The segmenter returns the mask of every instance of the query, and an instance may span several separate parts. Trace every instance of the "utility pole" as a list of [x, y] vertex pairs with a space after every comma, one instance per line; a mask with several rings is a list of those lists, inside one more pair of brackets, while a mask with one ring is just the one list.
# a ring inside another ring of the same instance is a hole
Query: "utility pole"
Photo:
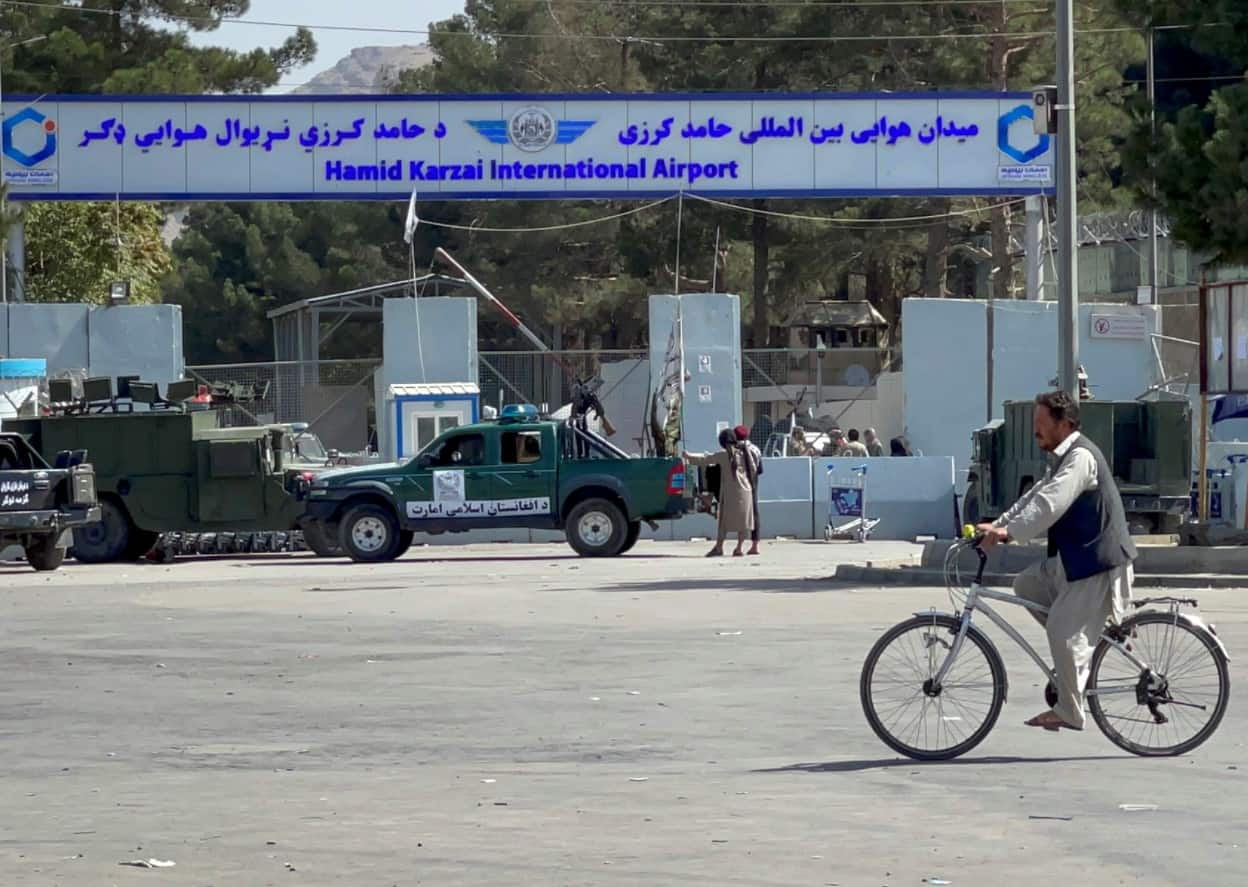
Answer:
[[[8, 254], [10, 245], [6, 230], [3, 244], [0, 244], [0, 290], [0, 303], [8, 303]], [[4, 51], [48, 39], [46, 34], [0, 46], [0, 125], [5, 117], [3, 107], [3, 87], [2, 76]], [[0, 225], [7, 223], [7, 212], [6, 189], [0, 188]], [[19, 281], [19, 301], [25, 301], [21, 295], [24, 291], [24, 281]], [[24, 258], [22, 262], [14, 262], [17, 267], [24, 269]], [[20, 242], [24, 252], [24, 237]], [[19, 242], [15, 240], [14, 245]]]
[[1057, 103], [1056, 107], [1057, 133], [1056, 169], [1057, 177], [1057, 228], [1058, 250], [1057, 276], [1059, 308], [1058, 329], [1058, 363], [1059, 387], [1078, 399], [1077, 369], [1079, 361], [1077, 232], [1073, 0], [1057, 0]]
[[[1157, 212], [1155, 208], [1150, 208], [1148, 215], [1149, 233], [1149, 273], [1150, 299], [1153, 304], [1159, 304], [1159, 260], [1157, 226]], [[1147, 32], [1147, 96], [1150, 113], [1150, 129], [1155, 135], [1156, 123], [1155, 39], [1155, 30], [1151, 26]], [[1153, 178], [1150, 189], [1152, 197], [1156, 200], [1156, 179]]]

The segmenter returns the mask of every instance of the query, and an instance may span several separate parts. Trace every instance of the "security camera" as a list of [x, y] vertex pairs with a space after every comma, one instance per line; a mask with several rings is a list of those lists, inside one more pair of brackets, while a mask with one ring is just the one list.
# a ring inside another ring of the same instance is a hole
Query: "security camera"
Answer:
[[1033, 126], [1037, 135], [1053, 134], [1057, 133], [1057, 88], [1053, 86], [1040, 86], [1032, 89]]

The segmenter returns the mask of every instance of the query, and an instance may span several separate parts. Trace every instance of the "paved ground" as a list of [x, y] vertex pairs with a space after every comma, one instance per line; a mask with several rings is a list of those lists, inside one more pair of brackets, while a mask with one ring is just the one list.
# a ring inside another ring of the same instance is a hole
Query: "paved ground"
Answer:
[[[807, 579], [831, 574], [838, 559], [897, 557], [914, 548], [791, 543], [768, 546], [764, 560], [703, 560], [699, 545], [641, 543], [633, 557], [608, 562], [575, 559], [562, 546], [417, 548], [399, 563], [370, 568], [300, 556], [176, 563], [171, 566], [68, 567], [50, 576], [0, 564], [0, 606], [4, 672], [0, 685], [0, 884], [316, 885], [922, 885], [947, 881], [955, 885], [1241, 885], [1248, 881], [1244, 747], [1248, 709], [1235, 698], [1220, 733], [1188, 758], [1143, 761], [1121, 754], [1095, 731], [1054, 736], [1020, 726], [1042, 706], [1035, 671], [998, 636], [1012, 675], [1012, 696], [994, 734], [966, 760], [925, 766], [894, 757], [868, 730], [858, 705], [857, 679], [864, 655], [883, 627], [942, 602], [943, 590], [845, 588]], [[1220, 590], [1200, 596], [1231, 650], [1248, 653], [1248, 595]], [[120, 867], [118, 861], [150, 857], [176, 861], [176, 868], [153, 872]], [[1155, 812], [1122, 812], [1122, 803], [1158, 805]]]

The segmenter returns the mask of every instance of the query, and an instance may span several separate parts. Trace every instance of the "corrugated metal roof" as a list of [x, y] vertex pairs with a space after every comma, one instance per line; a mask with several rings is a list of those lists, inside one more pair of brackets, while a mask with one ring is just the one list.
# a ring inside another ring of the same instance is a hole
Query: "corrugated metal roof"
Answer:
[[398, 396], [434, 396], [451, 398], [480, 394], [478, 385], [469, 383], [421, 383], [419, 384], [401, 384], [389, 386], [389, 395], [393, 397]]
[[794, 311], [787, 326], [838, 327], [864, 327], [869, 326], [888, 327], [888, 321], [867, 301], [822, 300], [805, 302]]

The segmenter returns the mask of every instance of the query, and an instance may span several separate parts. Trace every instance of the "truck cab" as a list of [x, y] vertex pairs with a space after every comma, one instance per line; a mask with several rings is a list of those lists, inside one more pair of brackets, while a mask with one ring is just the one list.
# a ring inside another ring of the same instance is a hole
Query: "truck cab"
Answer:
[[68, 531], [100, 519], [93, 467], [85, 463], [86, 451], [65, 451], [57, 454], [54, 465], [49, 465], [21, 434], [0, 432], [0, 551], [12, 544], [22, 546], [30, 566], [39, 571], [56, 570], [66, 555]]

